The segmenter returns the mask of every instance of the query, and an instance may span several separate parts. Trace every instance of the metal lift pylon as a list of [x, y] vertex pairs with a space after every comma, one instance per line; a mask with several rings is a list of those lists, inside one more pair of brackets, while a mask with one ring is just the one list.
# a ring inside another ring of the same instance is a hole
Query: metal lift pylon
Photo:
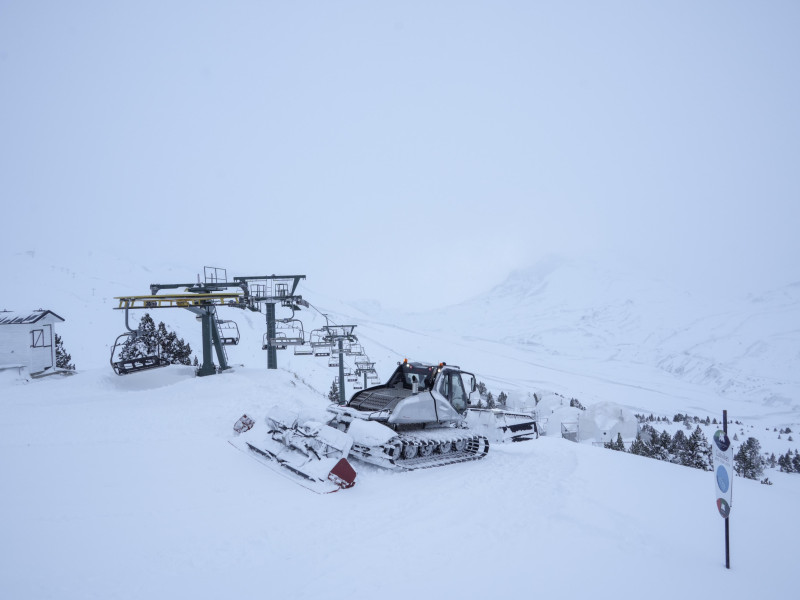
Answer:
[[332, 345], [336, 345], [338, 352], [338, 361], [339, 375], [338, 379], [339, 389], [339, 404], [344, 404], [346, 401], [345, 397], [344, 374], [344, 357], [345, 353], [344, 346], [345, 341], [355, 343], [359, 339], [352, 333], [356, 325], [334, 325], [328, 324], [322, 328], [325, 334], [323, 339]]
[[265, 303], [265, 308], [267, 332], [267, 369], [277, 369], [277, 345], [272, 341], [276, 339], [276, 304], [280, 303], [282, 306], [297, 310], [302, 306], [309, 307], [308, 303], [295, 293], [300, 280], [305, 279], [305, 275], [274, 275], [267, 276], [234, 277], [233, 281], [242, 285], [248, 290], [246, 299], [248, 307], [252, 310], [257, 310], [261, 303]]

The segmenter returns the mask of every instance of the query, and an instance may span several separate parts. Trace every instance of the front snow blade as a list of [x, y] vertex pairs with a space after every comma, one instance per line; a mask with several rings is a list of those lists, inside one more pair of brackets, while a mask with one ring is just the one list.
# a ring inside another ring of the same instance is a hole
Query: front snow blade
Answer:
[[267, 418], [268, 432], [259, 434], [259, 428], [244, 432], [230, 443], [280, 474], [317, 493], [328, 493], [351, 487], [355, 484], [356, 473], [346, 458], [350, 450], [352, 440], [343, 432], [323, 424], [311, 421], [298, 425], [295, 419], [277, 418], [273, 415]]
[[466, 413], [466, 418], [469, 428], [482, 434], [493, 442], [500, 443], [524, 441], [534, 439], [539, 437], [537, 421], [532, 414], [501, 409], [469, 408]]
[[253, 419], [245, 414], [235, 423], [233, 428], [236, 435], [239, 435], [248, 431], [253, 427], [255, 423]]
[[328, 475], [328, 479], [337, 484], [342, 489], [350, 488], [355, 484], [356, 472], [347, 460], [348, 459], [342, 458], [337, 463]]

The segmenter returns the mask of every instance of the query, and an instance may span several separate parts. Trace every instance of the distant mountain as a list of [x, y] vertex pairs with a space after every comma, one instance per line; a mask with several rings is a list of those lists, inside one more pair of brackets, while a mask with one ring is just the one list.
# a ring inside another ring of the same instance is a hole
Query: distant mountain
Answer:
[[420, 328], [447, 331], [469, 337], [522, 346], [541, 354], [651, 365], [689, 382], [710, 386], [716, 393], [741, 395], [767, 403], [800, 404], [800, 282], [753, 297], [716, 300], [673, 288], [664, 282], [613, 271], [590, 262], [552, 257], [526, 270], [516, 271], [493, 289], [459, 305], [414, 317]]

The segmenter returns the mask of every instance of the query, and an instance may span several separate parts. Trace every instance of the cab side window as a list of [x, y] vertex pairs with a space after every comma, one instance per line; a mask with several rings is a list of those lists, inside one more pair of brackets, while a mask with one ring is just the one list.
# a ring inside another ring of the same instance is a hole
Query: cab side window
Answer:
[[467, 396], [464, 388], [462, 379], [460, 373], [451, 373], [451, 382], [452, 396], [450, 399], [452, 405], [460, 412], [466, 409], [467, 403]]

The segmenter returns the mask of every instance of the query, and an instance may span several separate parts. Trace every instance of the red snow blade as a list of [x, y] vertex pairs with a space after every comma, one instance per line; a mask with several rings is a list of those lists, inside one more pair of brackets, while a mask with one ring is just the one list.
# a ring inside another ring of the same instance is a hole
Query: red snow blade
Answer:
[[356, 472], [350, 464], [345, 458], [341, 458], [328, 475], [328, 479], [338, 485], [342, 489], [346, 489], [354, 486], [355, 484]]
[[250, 417], [243, 415], [234, 427], [236, 437], [228, 442], [282, 475], [317, 493], [329, 493], [353, 487], [356, 477], [356, 472], [346, 459], [352, 445], [352, 438], [343, 432], [322, 423], [309, 421], [298, 425], [296, 416], [276, 409], [265, 419], [267, 432], [259, 431]]
[[255, 423], [253, 419], [248, 416], [249, 415], [244, 414], [234, 425], [234, 431], [236, 435], [243, 433], [249, 430], [253, 427]]

